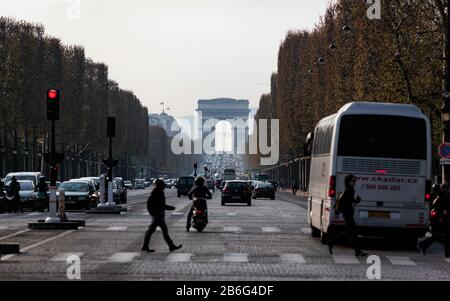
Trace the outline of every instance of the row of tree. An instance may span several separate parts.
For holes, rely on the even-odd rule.
[[[271,75],[271,93],[262,96],[256,119],[280,119],[280,148],[281,160],[301,154],[307,134],[312,131],[320,119],[334,113],[346,103],[354,101],[372,101],[417,104],[433,121],[433,139],[435,146],[442,141],[440,111],[442,103],[442,86],[447,15],[445,8],[447,4],[446,0],[381,0],[381,19],[368,19],[367,14],[369,6],[365,1],[339,0],[329,6],[324,16],[313,31],[290,31],[280,46],[278,58],[278,72]],[[249,165],[255,168],[258,164],[259,156],[249,156]]]
[[[95,62],[85,57],[85,53],[83,47],[62,45],[60,40],[46,35],[42,25],[1,17],[0,22],[0,124],[1,172],[5,173],[12,170],[42,168],[42,160],[38,160],[48,144],[49,123],[46,119],[46,89],[56,88],[62,90],[61,118],[57,125],[57,150],[66,153],[66,160],[98,161],[106,157],[108,141],[106,137],[106,118],[114,115],[117,119],[115,146],[115,156],[121,158],[126,157],[143,164],[147,161],[149,140],[148,111],[131,91],[121,90],[117,83],[108,78],[108,68],[105,64]]]

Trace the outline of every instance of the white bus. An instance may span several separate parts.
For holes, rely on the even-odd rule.
[[[321,238],[322,242],[326,241],[326,237],[335,231],[339,231],[345,224],[341,215],[336,215],[333,208],[337,197],[345,188],[344,181],[345,176],[352,174],[357,177],[355,192],[363,201],[355,208],[355,220],[362,230],[370,230],[379,234],[397,233],[405,231],[407,234],[422,235],[427,228],[432,172],[431,128],[428,118],[414,105],[359,102],[345,105],[339,112],[320,121],[314,131],[309,186],[309,220],[313,236]]]

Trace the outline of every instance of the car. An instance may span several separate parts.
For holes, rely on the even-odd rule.
[[[168,179],[169,180],[164,180],[165,184],[165,188],[167,189],[171,189],[173,188],[173,184],[172,180]]]
[[[215,184],[213,180],[209,179],[206,182],[206,184],[209,190],[210,189],[213,193],[215,189]]]
[[[177,196],[179,197],[183,196],[187,196],[188,192],[191,190],[194,185],[195,179],[193,176],[183,176],[185,177],[181,177],[178,179],[177,190]]]
[[[221,187],[222,179],[218,178],[215,180],[215,186],[217,189],[221,189]]]
[[[13,176],[15,176],[18,181],[21,180],[30,180],[32,181],[34,186],[37,186],[38,183],[40,178],[43,175],[39,172],[11,172],[13,173],[8,173],[6,177],[4,182],[7,183],[11,181]]]
[[[70,208],[75,207],[81,209],[90,210],[98,205],[99,197],[93,185],[87,181],[83,180],[70,180],[62,183],[59,188],[57,192],[57,197],[59,198],[60,193],[63,189],[65,193],[65,207]]]
[[[35,186],[32,180],[18,180],[18,182],[20,186],[20,191],[19,191],[21,206],[23,208],[30,208],[34,211],[36,210],[37,200],[35,190]],[[11,182],[11,181],[5,183],[7,184],[5,185],[9,186]]]
[[[118,191],[119,189],[120,195],[120,203],[127,203],[127,189],[124,182],[123,178],[119,177],[117,177],[113,179],[116,183]]]
[[[113,190],[113,202],[116,204],[121,204],[122,200],[121,199],[121,190],[118,185],[116,180],[112,182],[113,186],[112,188]]]
[[[133,185],[131,181],[124,181],[124,184],[127,189],[129,189],[133,190]]]
[[[101,190],[100,189],[100,177],[83,177],[79,179],[85,179],[92,180],[94,183],[97,191]]]
[[[246,181],[236,180],[227,181],[222,191],[221,196],[221,205],[223,206],[229,203],[244,203],[251,207],[251,203],[252,205],[251,198],[251,189]]]
[[[140,179],[136,179],[134,182],[134,189],[145,189],[145,187],[144,180]]]
[[[276,181],[272,180],[268,180],[267,182],[271,183],[273,187],[275,190],[276,192],[278,189],[278,185]]]
[[[144,185],[145,187],[149,187],[151,184],[151,182],[149,181],[144,181]]]
[[[56,188],[58,189],[61,184],[61,182],[60,181],[56,181]],[[46,183],[48,186],[49,188],[50,186],[50,181],[46,181]]]
[[[252,198],[255,199],[259,197],[265,198],[269,198],[272,200],[276,199],[275,198],[275,190],[272,184],[268,182],[258,182],[256,186],[252,191]]]

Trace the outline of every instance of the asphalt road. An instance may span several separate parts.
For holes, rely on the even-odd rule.
[[[68,212],[69,219],[85,219],[87,226],[77,231],[42,231],[28,230],[27,223],[46,217],[46,213],[0,214],[0,243],[20,243],[22,254],[3,256],[0,262],[0,280],[67,280],[67,270],[71,265],[65,261],[69,255],[77,255],[81,260],[81,280],[216,280],[220,281],[237,280],[243,281],[258,280],[368,280],[367,272],[374,262],[367,262],[367,258],[356,258],[351,249],[345,246],[335,246],[334,255],[330,255],[327,248],[317,238],[312,238],[308,224],[304,199],[285,193],[277,193],[277,200],[254,199],[253,206],[237,205],[220,206],[220,196],[217,190],[209,204],[209,224],[203,233],[185,232],[186,214],[190,204],[188,198],[177,198],[175,190],[166,190],[167,203],[176,206],[176,211],[167,213],[166,218],[171,236],[176,244],[183,244],[183,249],[170,254],[159,230],[153,237],[150,246],[157,252],[149,254],[141,251],[144,233],[150,221],[146,208],[146,199],[150,190],[129,192],[128,212],[120,215],[87,215],[82,212]],[[398,240],[395,244],[378,239],[366,239],[364,243],[365,250],[371,255],[376,255],[380,260],[379,268],[381,280],[450,280],[450,261],[444,259],[441,245],[433,246],[426,258],[417,251]]]

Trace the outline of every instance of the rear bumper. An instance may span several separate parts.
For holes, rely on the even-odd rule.
[[[367,236],[391,238],[398,238],[419,237],[423,237],[428,230],[428,227],[425,225],[409,225],[411,226],[399,227],[385,227],[363,226],[357,226],[358,234],[363,236]],[[345,223],[340,224],[334,224],[330,226],[327,232],[336,233],[342,232],[346,230]]]
[[[222,195],[221,199],[223,202],[232,203],[247,203],[251,201],[251,197],[250,195],[246,196],[239,196],[239,199],[238,196],[226,195]]]

